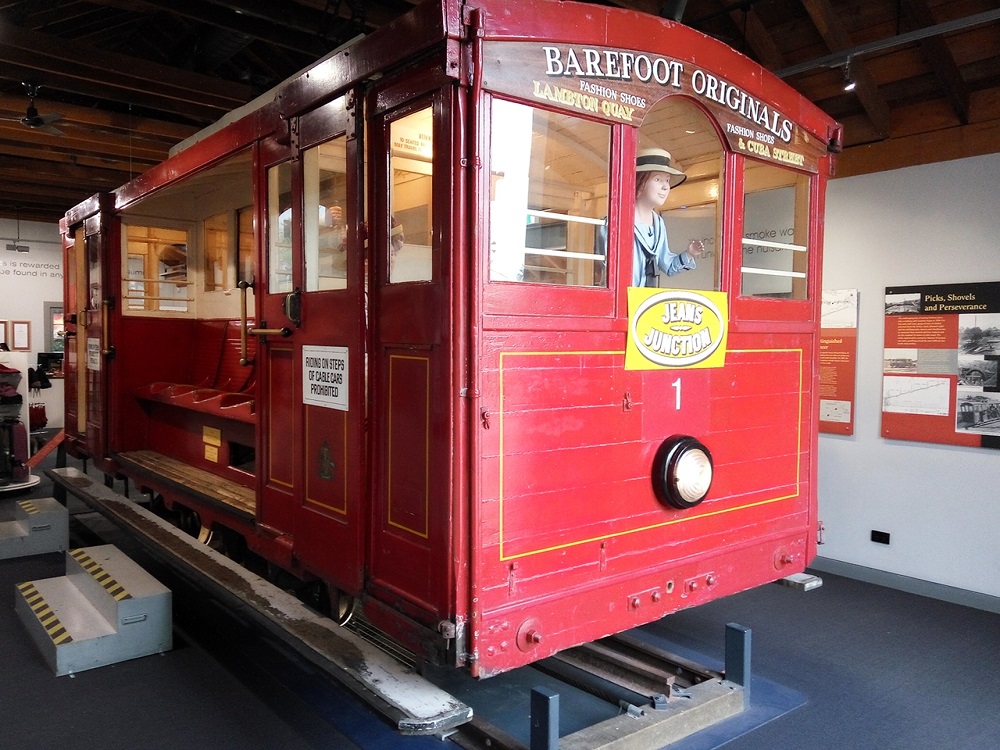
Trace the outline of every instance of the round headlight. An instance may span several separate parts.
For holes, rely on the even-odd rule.
[[[689,436],[675,435],[664,441],[658,450],[654,460],[652,477],[654,492],[660,501],[673,507],[683,509],[692,507],[703,501],[707,495],[713,478],[713,463],[709,450],[695,438]]]

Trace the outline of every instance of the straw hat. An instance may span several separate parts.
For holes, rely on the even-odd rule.
[[[659,171],[670,174],[670,187],[676,187],[685,181],[687,177],[682,171],[672,166],[672,158],[669,152],[663,149],[655,148],[640,149],[637,155],[636,166],[636,172]]]

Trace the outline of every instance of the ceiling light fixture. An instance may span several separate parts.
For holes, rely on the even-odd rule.
[[[850,92],[854,91],[856,87],[856,83],[853,79],[850,72],[850,67],[851,59],[848,57],[844,67],[844,85],[843,90],[846,92]]]
[[[29,252],[29,246],[20,244],[19,208],[19,206],[15,207],[16,213],[16,238],[13,243],[6,244],[6,250],[24,253]]]

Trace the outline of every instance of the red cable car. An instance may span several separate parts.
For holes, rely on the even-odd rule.
[[[676,23],[619,9],[541,0],[431,1],[327,58],[128,184],[72,208],[65,217],[67,446],[108,473],[127,476],[191,532],[234,557],[291,575],[338,619],[365,622],[425,660],[488,676],[676,611],[805,570],[816,546],[817,359],[824,191],[842,135],[837,124],[768,72],[721,43]]]

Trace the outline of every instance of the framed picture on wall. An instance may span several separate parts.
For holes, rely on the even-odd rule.
[[[64,319],[62,303],[48,302],[44,304],[46,327],[45,334],[45,351],[58,353],[64,351]]]
[[[30,351],[30,321],[10,321],[11,332],[9,345],[12,351]]]
[[[6,320],[0,320],[0,344],[9,345],[7,341],[7,330],[8,324]]]

